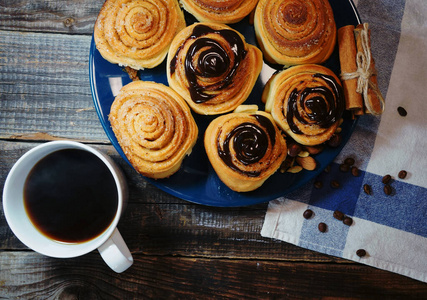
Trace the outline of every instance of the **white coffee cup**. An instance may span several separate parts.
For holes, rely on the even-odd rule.
[[[3,193],[3,206],[6,219],[11,229],[21,242],[33,250],[41,254],[52,257],[61,258],[69,258],[83,255],[97,249],[108,266],[117,273],[121,273],[130,267],[133,262],[133,258],[129,250],[117,228],[118,223],[127,201],[128,195],[127,184],[123,173],[110,157],[99,151],[91,147],[81,143],[70,141],[55,141],[42,144],[30,150],[21,157],[15,164],[10,171],[5,182]],[[43,158],[49,154],[62,149],[78,149],[90,152],[95,155],[107,166],[111,173],[117,186],[118,196],[118,205],[116,213],[113,220],[107,229],[100,235],[88,241],[80,243],[62,243],[51,239],[41,233],[32,223],[26,211],[24,204],[24,188],[27,176],[34,166]]]

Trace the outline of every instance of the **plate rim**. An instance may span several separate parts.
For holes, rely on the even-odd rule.
[[[288,187],[278,195],[276,194],[269,197],[257,198],[247,198],[244,203],[233,203],[200,201],[199,199],[195,199],[194,195],[191,196],[175,190],[169,186],[161,183],[157,180],[138,174],[136,175],[140,176],[157,188],[175,197],[196,204],[214,207],[244,207],[267,202],[287,195],[293,192],[297,189],[308,183],[319,175],[324,170],[321,168],[317,168],[316,170],[310,171],[310,178],[299,181]],[[124,154],[123,151],[117,141],[110,136],[109,128],[108,124],[104,122],[104,112],[101,108],[101,105],[97,89],[98,89],[95,78],[96,74],[95,69],[94,51],[97,51],[94,40],[94,35],[92,34],[89,52],[89,74],[90,88],[93,102],[96,112],[105,134],[120,156],[129,165],[134,169],[132,165]],[[348,131],[348,135],[346,139],[342,141],[341,145],[335,148],[336,153],[328,164],[332,163],[339,154],[350,138],[358,122],[358,117],[352,121],[352,123]],[[361,20],[353,0],[348,0],[358,24],[361,24]],[[238,193],[239,194],[248,195],[245,193]],[[210,164],[208,168],[212,168]],[[237,192],[229,190],[233,193]]]

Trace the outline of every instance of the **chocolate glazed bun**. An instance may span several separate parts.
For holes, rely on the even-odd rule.
[[[252,191],[258,188],[278,169],[285,158],[287,153],[286,143],[270,114],[260,111],[251,113],[247,112],[225,114],[213,120],[209,125],[205,132],[204,143],[209,160],[220,180],[231,189],[237,192],[245,192]]]
[[[261,70],[263,64],[261,51],[254,46],[246,43],[243,36],[238,32],[225,25],[210,23],[197,23],[185,28],[174,38],[167,57],[167,78],[169,85],[181,95],[195,112],[199,114],[214,115],[232,111],[247,99],[251,92]]]
[[[336,43],[336,25],[334,19],[333,12],[328,0],[260,0],[255,11],[254,25],[256,36],[265,57],[268,62],[280,64],[288,66],[292,65],[318,63],[324,62],[332,53]]]
[[[265,86],[262,96],[262,101],[266,103],[265,110],[271,113],[277,125],[297,142],[304,145],[317,145],[329,140],[336,131],[343,113],[345,106],[344,96],[340,80],[332,71],[325,67],[319,65],[309,64],[307,65],[295,66],[280,72],[272,76]]]
[[[177,33],[186,26],[183,13],[176,0],[107,0],[101,9],[95,24],[94,31],[94,38],[96,47],[104,59],[112,63],[138,70],[146,68],[152,68],[160,64],[166,56],[172,40]]]
[[[238,22],[253,11],[259,0],[229,0],[223,1],[201,0],[179,0],[185,10],[192,14],[199,22],[209,22],[229,24]]]

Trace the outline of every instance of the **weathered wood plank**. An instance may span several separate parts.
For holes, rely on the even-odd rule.
[[[65,0],[61,1],[51,0],[38,1],[18,0],[10,1],[0,1],[0,30],[24,31],[51,32],[74,34],[92,34],[94,23],[101,7],[104,2],[103,0],[92,1],[84,0]]]
[[[336,297],[356,299],[369,298],[398,298],[402,299],[421,298],[427,296],[427,285],[392,273],[356,264],[334,264],[298,263],[273,261],[192,258],[134,255],[134,265],[124,273],[117,274],[107,268],[97,253],[92,253],[79,258],[69,259],[54,259],[43,257],[34,253],[24,253],[4,252],[0,254],[1,278],[0,292],[5,298],[44,299],[56,299],[69,296],[65,299],[149,299],[181,298],[190,299],[232,298],[247,299],[308,298]]]
[[[130,202],[118,227],[136,259],[133,267],[123,274],[116,274],[107,267],[96,252],[74,259],[55,259],[44,257],[28,250],[13,234],[7,225],[0,207],[0,298],[21,299],[111,299],[182,298],[189,299],[212,298],[347,298],[427,298],[427,285],[398,275],[300,248],[293,245],[261,237],[260,232],[267,204],[241,208],[213,208],[188,203],[159,190],[139,176],[117,154],[104,133],[93,106],[89,88],[88,63],[90,40],[95,20],[104,1],[72,0],[56,1],[0,0],[0,187],[3,188],[5,178],[12,165],[22,154],[42,141],[67,138],[93,144],[113,157],[123,167],[130,187]]]
[[[92,145],[96,148],[111,156],[122,168],[128,180],[130,195],[128,206],[119,224],[119,228],[132,252],[153,255],[173,255],[193,257],[222,257],[280,259],[298,261],[304,260],[329,262],[334,261],[343,262],[347,261],[320,254],[285,243],[261,237],[260,233],[265,215],[267,204],[261,204],[249,207],[233,208],[221,208],[209,207],[193,204],[179,199],[159,190],[139,176],[135,172],[129,165],[123,161],[111,145]],[[38,143],[23,143],[0,141],[0,182],[2,190],[7,175],[16,160]],[[0,208],[0,249],[23,250],[27,249],[13,234],[5,221],[2,208]]]
[[[63,138],[70,138],[87,141],[108,142],[107,137],[103,130],[95,110],[90,92],[88,62],[91,38],[86,36],[75,36],[54,34],[24,33],[0,31],[0,138],[6,139],[10,138],[31,139],[35,136],[51,139],[56,137]]]
[[[195,257],[241,259],[259,259],[272,260],[350,263],[345,260],[321,254],[286,243],[264,238],[260,234],[265,211],[245,208],[228,211],[220,210],[187,203],[180,204],[130,204],[118,226],[121,233],[132,253],[137,254],[188,257]],[[0,226],[0,250],[29,250],[14,235],[8,227],[2,215]]]

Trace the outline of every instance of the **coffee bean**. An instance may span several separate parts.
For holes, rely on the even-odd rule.
[[[339,166],[339,170],[342,172],[348,172],[350,170],[350,166],[344,163]]]
[[[382,178],[382,183],[387,184],[391,181],[391,175],[388,174],[386,175]]]
[[[401,179],[405,179],[407,175],[407,171],[403,170],[402,170],[398,173],[398,177]]]
[[[314,182],[314,187],[318,189],[322,188],[323,187],[323,183],[321,181],[317,180]]]
[[[359,173],[359,169],[357,167],[353,166],[352,165],[351,171],[352,175],[356,177],[358,177],[360,172]]]
[[[333,214],[333,217],[338,220],[343,221],[344,217],[344,213],[340,212],[342,211],[335,210]]]
[[[384,193],[387,195],[391,195],[392,193],[392,187],[388,184],[387,183],[384,187]]]
[[[330,184],[332,188],[336,189],[340,187],[340,183],[338,181],[334,180],[332,180]]]
[[[318,228],[320,232],[326,232],[327,229],[327,225],[324,223],[322,222],[318,224]]]
[[[352,157],[349,157],[344,160],[344,164],[349,165],[347,166],[351,166],[354,165],[355,161]]]
[[[337,134],[334,134],[327,142],[327,144],[331,147],[338,147],[341,143],[342,140],[341,135]]]
[[[366,256],[367,253],[366,252],[364,249],[359,249],[356,251],[356,255],[360,257],[362,257]]]
[[[329,173],[330,172],[331,166],[329,165],[325,167],[324,172]]]
[[[353,223],[353,219],[351,217],[345,216],[343,220],[343,223],[348,226],[351,226]]]
[[[404,116],[403,117],[407,115],[407,112],[404,108],[399,106],[397,109],[398,112],[400,116]]]
[[[364,192],[368,195],[372,195],[372,189],[370,185],[366,184],[363,185]]]
[[[304,211],[303,216],[305,219],[308,219],[312,217],[313,213],[313,211],[309,209],[308,209]]]

